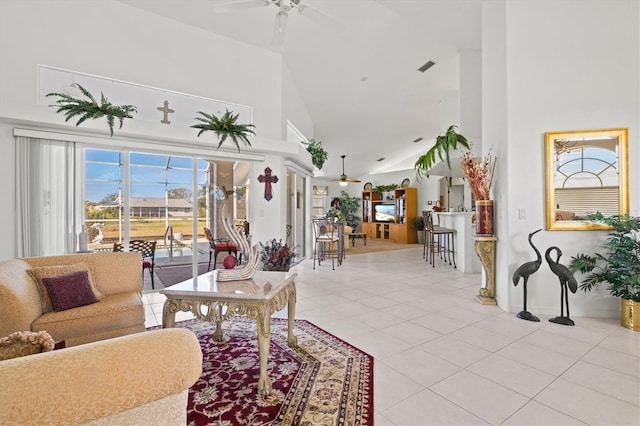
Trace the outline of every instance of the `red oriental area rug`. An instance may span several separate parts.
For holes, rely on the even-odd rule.
[[[296,320],[294,332],[298,340],[298,346],[290,349],[287,343],[287,320],[276,318],[272,320],[271,341],[268,367],[273,389],[267,398],[258,396],[257,387],[259,371],[256,322],[245,317],[235,317],[223,323],[224,342],[213,341],[214,324],[196,320],[180,321],[176,326],[188,328],[198,336],[203,353],[203,374],[190,390],[187,411],[188,425],[373,425],[373,357],[367,354],[305,320]]]

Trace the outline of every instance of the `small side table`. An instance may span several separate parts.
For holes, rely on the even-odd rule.
[[[352,246],[355,246],[355,240],[356,238],[360,238],[364,239],[364,244],[366,247],[367,239],[367,234],[365,233],[357,233],[353,232],[355,233],[348,234]]]
[[[497,237],[475,237],[475,250],[483,266],[483,286],[479,289],[479,293],[476,297],[476,300],[480,303],[486,305],[496,305],[497,303],[495,299],[495,257]],[[484,284],[486,278],[486,287]]]

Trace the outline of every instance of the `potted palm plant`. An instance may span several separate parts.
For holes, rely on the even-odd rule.
[[[360,203],[361,201],[359,197],[351,197],[347,191],[342,190],[340,200],[340,207],[341,213],[345,220],[346,224],[353,228],[354,231],[359,224],[359,220],[358,211],[360,207]]]
[[[610,226],[613,230],[609,233],[602,253],[597,252],[592,255],[580,253],[570,259],[569,269],[573,272],[580,272],[587,275],[579,286],[582,290],[589,291],[601,283],[607,283],[607,288],[612,296],[621,297],[621,324],[625,327],[635,331],[640,331],[640,218],[627,215],[619,215],[606,217],[599,213],[588,216],[592,220]]]
[[[234,114],[227,109],[225,113],[220,118],[213,114],[209,114],[199,111],[197,112],[203,117],[194,117],[199,123],[190,127],[200,129],[197,136],[199,137],[204,131],[213,131],[219,138],[217,149],[229,138],[233,141],[239,152],[240,150],[239,141],[245,142],[245,145],[252,146],[247,137],[251,134],[256,135],[252,128],[256,127],[252,124],[246,124],[236,123],[240,114]]]
[[[429,177],[429,170],[436,164],[436,154],[441,161],[446,161],[447,165],[451,170],[450,157],[450,151],[457,150],[459,145],[460,145],[469,150],[470,149],[470,145],[466,137],[456,132],[457,126],[451,125],[444,134],[436,137],[436,143],[424,154],[419,157],[415,163],[414,167],[416,171],[417,178],[425,177]]]

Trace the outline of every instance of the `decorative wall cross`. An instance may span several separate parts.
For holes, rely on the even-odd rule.
[[[274,184],[278,182],[278,177],[272,174],[272,170],[268,167],[266,167],[263,175],[258,176],[258,181],[265,184],[264,198],[268,201],[272,199],[272,183]]]
[[[163,118],[160,123],[166,124],[170,124],[170,122],[168,119],[168,113],[172,113],[176,112],[174,110],[169,108],[169,104],[167,100],[165,100],[163,104],[163,107],[159,107],[156,109],[162,112],[163,112]]]

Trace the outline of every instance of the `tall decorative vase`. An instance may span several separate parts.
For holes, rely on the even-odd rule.
[[[493,200],[475,200],[476,226],[476,235],[481,236],[493,236],[495,232],[494,229],[494,209]]]

